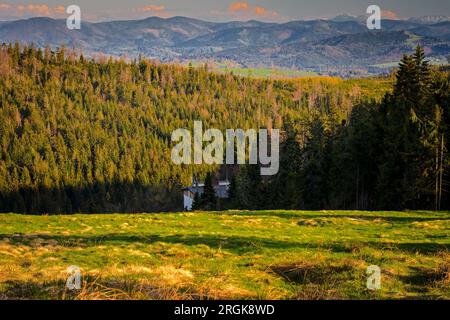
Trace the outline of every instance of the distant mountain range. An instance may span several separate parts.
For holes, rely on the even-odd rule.
[[[67,29],[65,20],[56,20],[48,18],[36,18],[7,22],[0,22],[0,42],[8,43],[18,41],[22,43],[33,43],[38,46],[58,47],[64,44],[69,47],[75,47],[82,50],[88,55],[102,53],[109,55],[135,57],[140,55],[166,62],[181,61],[205,61],[228,62],[244,67],[274,67],[313,71],[331,74],[335,73],[339,74],[352,73],[357,74],[385,72],[401,58],[402,54],[410,52],[418,44],[424,46],[429,57],[436,63],[446,63],[450,58],[450,18],[444,16],[413,18],[406,20],[382,20],[382,30],[372,31],[367,29],[365,18],[343,15],[329,20],[293,21],[285,23],[267,23],[258,21],[215,23],[184,17],[176,17],[165,19],[153,17],[142,20],[101,22],[95,23],[83,22],[81,30],[71,30]]]

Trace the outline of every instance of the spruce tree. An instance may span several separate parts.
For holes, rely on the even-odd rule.
[[[195,192],[192,207],[192,211],[194,211],[201,210],[202,206],[201,197],[198,192]]]
[[[429,148],[427,140],[431,133],[430,128],[436,123],[436,119],[432,119],[434,112],[434,103],[430,93],[431,81],[429,64],[425,61],[423,48],[417,47],[414,55],[406,55],[402,60],[397,74],[394,92],[385,98],[381,110],[385,113],[383,154],[380,158],[379,167],[380,172],[378,190],[380,208],[404,209],[409,208],[413,209],[430,202],[433,191],[429,188],[433,175],[429,173],[433,171],[435,156],[433,150]]]
[[[237,183],[237,179],[234,175],[231,179],[229,188],[228,193],[228,198],[229,208],[232,209],[239,209],[240,205],[239,200],[239,194],[238,189],[239,187]]]
[[[211,173],[207,173],[205,180],[204,187],[204,191],[201,197],[201,205],[202,209],[207,210],[216,210],[217,206],[217,199],[215,191],[213,185],[212,177]]]
[[[297,209],[302,207],[303,202],[302,197],[303,181],[301,176],[302,158],[302,151],[299,143],[297,140],[297,135],[295,129],[290,121],[285,121],[283,127],[283,133],[284,137],[280,147],[280,165],[278,174],[273,178],[270,187],[270,193],[267,195],[270,197],[269,206],[273,208],[284,209]]]

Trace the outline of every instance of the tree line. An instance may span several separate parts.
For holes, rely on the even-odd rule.
[[[323,113],[314,114],[309,123],[307,135],[297,128],[304,128],[298,120],[287,118],[283,123],[285,135],[280,152],[280,172],[275,178],[263,179],[258,175],[258,166],[247,166],[232,182],[230,208],[261,209],[352,209],[362,210],[449,209],[449,160],[450,98],[449,73],[441,71],[429,65],[422,49],[418,46],[413,54],[404,56],[395,75],[392,91],[385,94],[381,101],[363,101],[353,106],[348,118],[341,122],[333,121]]]
[[[82,54],[62,48],[55,50],[9,44],[0,47],[0,206],[2,212],[52,213],[95,212],[139,212],[183,210],[180,188],[190,183],[192,176],[204,177],[218,168],[205,165],[177,166],[170,161],[171,133],[178,128],[192,129],[194,120],[201,120],[206,127],[222,129],[233,128],[283,128],[280,173],[271,179],[261,178],[258,166],[244,166],[233,178],[231,199],[226,207],[247,209],[270,208],[302,209],[349,208],[447,208],[446,182],[448,157],[447,131],[449,98],[448,73],[439,72],[427,64],[420,47],[414,56],[405,56],[396,78],[347,80],[332,78],[312,78],[296,80],[255,79],[210,72],[207,65],[197,68],[161,64],[145,59],[137,59],[130,62],[109,58],[86,59]],[[207,203],[215,200],[209,193],[204,202],[208,209],[217,208]]]

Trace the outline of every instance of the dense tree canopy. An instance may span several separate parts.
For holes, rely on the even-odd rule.
[[[329,117],[327,112],[316,114],[308,124],[306,139],[303,131],[296,131],[297,140],[292,139],[293,133],[289,131],[282,147],[281,164],[280,172],[267,192],[274,196],[266,206],[270,208],[303,209],[446,209],[450,207],[447,189],[448,184],[449,148],[449,137],[450,90],[448,73],[431,68],[425,58],[423,49],[418,47],[413,55],[405,55],[396,74],[393,92],[386,94],[381,102],[371,101],[364,101],[355,105],[346,121],[339,125],[338,117]],[[248,204],[240,202],[236,207],[247,207]],[[243,181],[241,187],[243,191],[249,182]]]
[[[208,71],[208,67],[184,68],[174,65],[163,65],[144,59],[129,62],[103,58],[89,60],[63,48],[56,52],[15,45],[4,46],[0,49],[0,211],[40,213],[101,212],[139,212],[183,209],[180,186],[189,184],[193,175],[202,176],[217,169],[206,165],[179,166],[170,162],[171,134],[177,128],[192,128],[194,120],[202,120],[205,127],[224,129],[229,128],[282,128],[284,140],[281,153],[281,167],[278,175],[269,179],[261,178],[255,166],[244,166],[233,180],[233,198],[230,205],[247,208],[388,208],[429,207],[446,201],[445,189],[449,94],[447,74],[435,71],[426,64],[421,50],[403,59],[392,93],[387,93],[392,79],[350,80],[346,81],[334,78],[315,78],[292,80],[273,80],[238,77],[231,74],[219,75]]]

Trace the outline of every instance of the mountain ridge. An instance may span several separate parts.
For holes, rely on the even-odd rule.
[[[306,20],[297,20],[280,23],[263,22],[255,20],[243,21],[213,22],[181,16],[171,18],[149,17],[139,20],[122,20],[103,22],[83,22],[81,30],[68,30],[65,21],[49,18],[35,18],[0,22],[0,42],[9,43],[17,41],[42,47],[46,46],[55,47],[63,45],[79,48],[89,56],[98,53],[109,55],[133,57],[144,56],[164,62],[185,61],[229,61],[243,67],[277,66],[281,68],[308,69],[316,71],[330,68],[338,72],[351,69],[355,71],[380,73],[387,72],[386,68],[373,69],[373,64],[388,64],[399,60],[402,54],[406,53],[419,44],[424,46],[430,58],[443,63],[450,61],[450,22],[441,17],[435,18],[430,17],[405,20],[382,20],[382,30],[368,30],[364,22],[355,17],[343,16],[334,19]],[[372,40],[376,40],[377,48],[373,48]]]

